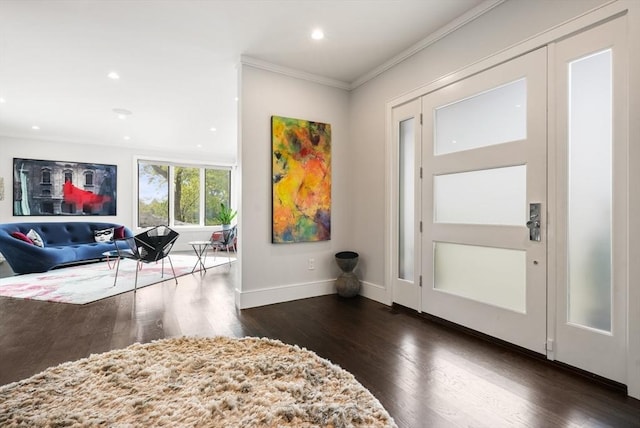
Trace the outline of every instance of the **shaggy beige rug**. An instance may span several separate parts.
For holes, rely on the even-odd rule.
[[[27,379],[0,387],[0,426],[181,426],[204,427],[275,427],[284,426],[307,427],[315,426],[330,427],[396,427],[394,421],[374,396],[355,380],[351,374],[308,350],[273,340],[253,338],[236,339],[217,337],[167,339],[145,344],[138,344],[50,368]]]

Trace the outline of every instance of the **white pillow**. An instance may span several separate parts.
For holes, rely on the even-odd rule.
[[[94,238],[96,242],[108,242],[113,240],[114,230],[114,228],[106,228],[108,229],[96,230],[94,232]]]
[[[44,247],[44,242],[42,238],[35,230],[31,229],[30,229],[26,236],[30,238],[36,246],[40,247]]]

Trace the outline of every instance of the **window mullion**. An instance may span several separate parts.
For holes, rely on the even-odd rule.
[[[169,209],[168,217],[169,219],[169,227],[175,227],[175,220],[174,216],[175,210],[175,181],[174,177],[175,173],[175,168],[173,165],[169,165],[169,171],[168,175],[169,179],[169,193],[168,197],[169,205],[168,203]]]
[[[205,196],[206,198],[205,192],[206,186],[205,179],[206,181],[205,172],[205,168],[201,167],[199,170],[200,182],[199,181],[200,188],[199,193],[200,191],[199,206],[199,226],[205,226]]]

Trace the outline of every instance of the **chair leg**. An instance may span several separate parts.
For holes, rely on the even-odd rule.
[[[134,286],[134,293],[138,292],[137,291],[137,281],[138,277],[139,265],[142,263],[138,261],[137,263],[136,261],[136,272]]]

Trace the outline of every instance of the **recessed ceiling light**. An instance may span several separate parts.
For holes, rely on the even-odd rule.
[[[202,144],[197,144],[197,148],[202,148]]]
[[[212,128],[211,126],[210,131],[215,132],[217,131],[217,128],[213,127]]]
[[[38,130],[41,128],[37,125],[33,125],[32,128],[34,130]]]
[[[129,136],[124,136],[123,139],[125,140],[129,140],[132,138]]]
[[[324,33],[321,28],[320,30],[318,27],[318,29],[314,29],[311,34],[312,39],[317,40],[322,40],[324,37]]]
[[[115,108],[111,110],[116,114],[117,114],[119,119],[125,119],[133,113],[129,110],[121,108]]]
[[[235,101],[239,101],[239,97],[235,97]]]
[[[114,71],[112,71],[108,73],[107,77],[108,77],[113,80],[118,80],[120,77],[118,73]]]
[[[6,103],[6,102],[5,98],[1,97],[0,98],[0,103]]]

